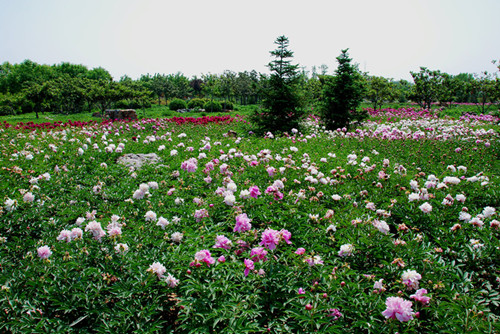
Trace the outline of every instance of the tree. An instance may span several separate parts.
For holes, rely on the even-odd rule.
[[[471,84],[472,93],[476,98],[476,105],[478,109],[481,113],[486,113],[491,105],[497,101],[500,97],[498,91],[498,78],[496,81],[492,74],[485,71],[475,76],[475,80]]]
[[[384,102],[393,100],[395,96],[395,91],[393,82],[384,77],[378,76],[369,76],[367,80],[366,98],[372,102],[373,108],[374,110],[381,108]]]
[[[304,114],[301,98],[299,94],[298,83],[299,79],[298,66],[291,63],[293,56],[293,52],[288,49],[289,42],[287,37],[281,36],[276,39],[277,49],[270,52],[275,59],[268,64],[271,74],[267,82],[267,88],[264,92],[264,99],[263,104],[264,110],[262,113],[257,111],[252,118],[256,125],[258,132],[275,131],[281,132],[299,127],[299,124]]]
[[[421,67],[419,72],[410,72],[413,78],[414,82],[412,97],[413,100],[419,104],[422,108],[430,110],[433,102],[437,100],[439,94],[440,86],[443,80],[443,76],[439,70],[433,71],[430,70],[425,67]]]
[[[341,50],[340,56],[336,58],[338,62],[338,66],[335,72],[335,76],[321,76],[320,79],[322,83],[322,99],[320,107],[320,112],[321,118],[327,129],[332,130],[345,127],[348,128],[353,121],[360,121],[367,116],[365,112],[356,111],[362,101],[364,91],[363,78],[356,65],[351,64],[351,59],[347,53],[348,49]]]

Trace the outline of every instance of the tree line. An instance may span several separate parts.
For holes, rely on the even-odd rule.
[[[254,71],[235,72],[227,70],[220,74],[206,74],[189,78],[181,73],[169,74],[145,74],[135,81],[126,75],[115,81],[107,70],[101,67],[90,69],[83,65],[64,63],[53,65],[38,64],[29,60],[16,64],[4,63],[0,65],[0,115],[8,115],[32,112],[38,113],[46,111],[68,114],[95,111],[103,111],[110,108],[145,108],[155,104],[164,104],[175,98],[185,99],[202,98],[231,101],[244,105],[249,104],[262,104],[269,109],[270,97],[276,91],[269,91],[270,87],[276,88],[277,79],[273,74],[276,69],[269,65],[272,74],[263,74]],[[444,107],[457,103],[476,103],[479,112],[487,112],[489,107],[500,100],[500,86],[498,74],[485,72],[477,74],[465,73],[454,75],[422,67],[419,72],[410,72],[414,82],[403,80],[397,81],[380,76],[374,76],[361,72],[354,63],[350,77],[360,84],[361,99],[370,103],[374,109],[380,108],[384,103],[397,102],[403,103],[411,101],[417,103],[423,108],[431,108],[432,103],[438,103]],[[297,104],[303,106],[318,106],[324,103],[324,91],[338,73],[328,76],[328,66],[313,67],[311,71],[294,64],[290,79],[296,94]],[[291,52],[285,57],[281,57],[281,61],[289,61],[293,53],[288,48],[288,38],[281,36],[281,50],[271,51],[271,55],[280,57],[280,52]],[[278,81],[284,81],[284,73],[280,73]]]

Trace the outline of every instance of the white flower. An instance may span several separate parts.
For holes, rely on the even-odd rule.
[[[157,214],[152,211],[148,211],[145,215],[145,220],[148,221],[156,221],[157,219]]]
[[[451,184],[456,185],[460,183],[460,179],[456,177],[445,177],[443,180],[444,183],[447,184]]]
[[[384,234],[388,234],[389,230],[390,230],[389,226],[385,221],[381,220],[382,221],[376,220],[373,222],[373,226],[375,226],[380,232]]]
[[[408,201],[411,202],[416,201],[420,199],[420,195],[417,193],[410,193],[408,197]]]
[[[419,281],[422,277],[419,273],[414,270],[407,270],[402,274],[401,278],[404,284],[408,286],[408,288],[418,289],[419,285]]]
[[[351,256],[353,252],[354,248],[355,247],[351,244],[345,244],[341,246],[339,251],[338,254],[339,256],[343,257],[347,256]]]
[[[179,243],[182,241],[183,235],[182,233],[178,232],[174,232],[171,236],[171,240],[174,242]]]
[[[244,199],[248,199],[250,196],[250,192],[247,190],[242,190],[240,193],[240,198]]]
[[[488,206],[483,209],[483,213],[482,213],[486,219],[487,218],[490,217],[494,215],[496,210],[494,207],[493,207]]]
[[[224,202],[226,205],[233,206],[236,200],[235,196],[231,194],[227,194],[224,199]]]
[[[164,273],[166,272],[166,268],[162,264],[158,262],[154,262],[147,270],[147,271],[155,274],[160,278],[162,278]]]
[[[335,194],[331,196],[332,199],[336,201],[340,201],[342,198],[340,195],[336,194]]]
[[[128,245],[127,244],[119,243],[114,247],[114,248],[117,253],[126,253],[129,249]]]
[[[329,231],[335,232],[336,230],[336,226],[333,224],[332,224],[328,226],[326,230],[326,233],[331,232]]]
[[[425,213],[430,213],[432,210],[432,206],[427,202],[426,202],[420,206],[419,207],[420,210]]]
[[[170,223],[166,218],[162,217],[161,217],[159,218],[158,219],[157,226],[161,226],[162,229],[166,229],[164,228],[170,224]]]

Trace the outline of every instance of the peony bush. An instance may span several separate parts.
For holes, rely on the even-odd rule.
[[[488,332],[498,327],[500,310],[499,223],[498,128],[491,121],[482,119],[446,120],[426,114],[420,117],[413,112],[390,112],[398,117],[397,122],[380,122],[381,110],[360,129],[324,131],[318,119],[310,117],[303,133],[294,129],[282,136],[255,137],[243,117],[174,118],[119,122],[76,122],[44,124],[2,124],[0,131],[1,159],[0,208],[0,331],[5,332],[73,332],[290,333]],[[125,153],[156,153],[161,160],[138,169],[121,166],[116,160]]]

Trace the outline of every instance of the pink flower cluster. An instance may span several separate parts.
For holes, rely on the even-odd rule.
[[[210,265],[215,263],[215,260],[211,255],[210,251],[206,250],[199,250],[195,255],[195,259],[194,261],[190,263],[190,266],[200,267],[202,263],[203,262],[207,264],[207,266],[211,266]]]
[[[388,297],[386,301],[386,309],[382,313],[386,318],[391,319],[396,319],[402,322],[406,322],[413,319],[414,314],[411,301],[405,300],[400,297]]]
[[[260,245],[264,246],[271,250],[275,249],[281,240],[284,240],[287,244],[291,244],[290,237],[291,239],[291,233],[287,230],[283,230],[278,231],[271,229],[267,228],[263,233],[262,232]]]

